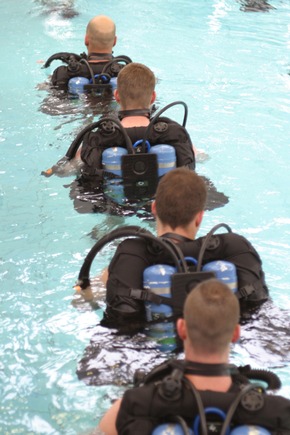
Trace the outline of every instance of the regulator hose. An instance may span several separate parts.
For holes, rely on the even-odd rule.
[[[78,55],[74,53],[66,52],[59,52],[50,56],[46,61],[42,67],[44,69],[50,66],[53,60],[60,60],[65,63],[68,64],[71,56],[75,57],[76,60],[79,61],[86,56],[85,53]]]
[[[224,223],[220,223],[213,227],[205,237],[205,238],[200,249],[198,259],[196,271],[199,272],[201,271],[202,266],[202,262],[204,254],[208,246],[209,241],[212,236],[218,229],[222,227],[226,228],[229,233],[233,232],[232,231],[230,227],[226,224]]]
[[[155,243],[168,252],[172,258],[175,266],[178,272],[184,272],[184,265],[180,261],[180,259],[176,251],[166,242],[160,238],[156,237],[150,232],[138,226],[125,226],[117,229],[106,235],[99,240],[91,249],[87,255],[80,270],[77,283],[75,287],[76,291],[84,290],[90,286],[90,271],[93,261],[100,250],[107,244],[118,238],[131,237],[142,238],[150,241]]]
[[[184,116],[182,126],[185,127],[186,125],[188,113],[188,107],[186,103],[182,101],[177,101],[169,104],[157,112],[151,120],[146,130],[145,131],[143,140],[142,145],[142,152],[144,152],[145,148],[146,141],[148,140],[149,135],[151,132],[156,122],[161,115],[170,108],[176,105],[182,105],[184,108]]]
[[[48,177],[52,176],[58,169],[70,160],[74,158],[80,145],[81,145],[83,139],[86,133],[95,129],[106,122],[110,122],[116,125],[118,130],[123,134],[125,141],[128,154],[134,154],[135,152],[130,139],[125,129],[118,119],[113,117],[105,117],[96,122],[91,124],[83,129],[76,137],[71,144],[66,153],[57,163],[50,168],[46,170],[41,172],[41,175]]]

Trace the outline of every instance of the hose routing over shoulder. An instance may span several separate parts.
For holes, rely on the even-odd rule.
[[[142,144],[142,147],[143,153],[146,148],[146,142],[156,122],[161,115],[170,108],[176,105],[182,105],[184,108],[184,116],[182,126],[185,127],[186,125],[188,113],[188,107],[186,103],[182,101],[177,101],[169,104],[157,112],[151,120],[145,131]]]
[[[140,227],[136,226],[124,226],[126,227],[121,227],[115,230],[101,238],[91,249],[89,253],[88,253],[80,270],[77,283],[75,289],[78,290],[82,289],[83,290],[90,286],[90,271],[92,263],[96,256],[103,247],[114,240],[121,238],[127,237],[131,237],[142,238],[149,241],[153,242],[158,245],[163,249],[167,251],[172,258],[175,266],[178,272],[184,272],[185,264],[179,256],[179,252],[172,248],[171,243],[155,236],[150,232]]]
[[[70,60],[71,56],[72,56],[78,61],[79,61],[84,58],[86,58],[86,54],[84,53],[83,53],[79,55],[74,53],[68,52],[59,52],[50,56],[46,61],[42,67],[44,69],[50,66],[53,61],[56,60],[60,60],[65,63],[68,64]]]
[[[65,164],[76,156],[77,151],[81,144],[86,133],[92,131],[100,126],[106,122],[110,122],[115,125],[119,131],[123,134],[125,141],[128,154],[135,154],[135,151],[132,145],[132,143],[125,129],[121,123],[117,118],[111,117],[105,117],[96,122],[91,124],[83,129],[76,137],[71,144],[66,153],[57,163],[50,168],[46,170],[41,172],[41,175],[48,177],[52,176],[56,172],[58,168]]]
[[[208,246],[208,244],[212,236],[218,229],[222,227],[226,228],[229,233],[233,232],[232,231],[230,227],[226,224],[225,223],[221,223],[216,225],[208,232],[208,233],[205,237],[205,238],[200,249],[198,259],[196,271],[199,272],[201,271],[202,266],[202,262],[203,256]]]

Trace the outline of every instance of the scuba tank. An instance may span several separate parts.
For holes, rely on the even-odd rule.
[[[218,224],[209,232],[205,238],[199,254],[197,269],[198,272],[201,269],[203,272],[213,272],[216,278],[220,280],[229,286],[235,294],[238,288],[236,266],[232,263],[227,261],[219,260],[210,262],[205,265],[201,268],[202,259],[206,249],[210,244],[210,240],[212,236],[216,230],[223,226],[230,232],[232,231],[229,226],[225,224]]]
[[[79,76],[81,77],[74,77],[69,80],[68,85],[68,92],[72,95],[78,96],[79,95],[85,93],[85,86],[89,84],[90,82],[91,81],[87,78],[83,77]]]
[[[171,170],[175,168],[176,168],[176,153],[174,147],[170,145],[164,144],[160,144],[158,145],[152,146],[149,151],[149,153],[153,153],[157,155],[158,171],[158,177],[160,177],[164,175]]]
[[[102,154],[102,162],[104,170],[118,176],[117,178],[112,178],[109,176],[104,175],[104,186],[103,188],[104,194],[118,204],[122,204],[124,201],[124,191],[122,179],[122,172],[121,165],[123,156],[129,153],[125,148],[117,147],[112,147],[104,150]]]
[[[164,144],[160,144],[150,147],[147,138],[153,128],[155,123],[162,113],[174,105],[180,104],[183,105],[185,111],[182,125],[185,126],[187,115],[187,105],[182,102],[178,101],[168,105],[162,109],[153,117],[145,131],[144,137],[133,146],[129,137],[125,129],[118,119],[111,117],[103,118],[96,122],[84,128],[77,136],[71,144],[65,156],[49,169],[42,171],[42,175],[49,177],[55,173],[61,174],[65,173],[65,169],[67,162],[75,157],[78,149],[82,143],[85,134],[98,128],[106,123],[108,132],[112,128],[116,128],[123,134],[127,151],[128,152],[121,156],[118,150],[112,153],[116,152],[116,159],[121,158],[121,167],[124,191],[124,197],[121,197],[122,191],[119,185],[122,179],[119,179],[117,183],[107,183],[111,185],[107,191],[107,196],[110,196],[110,190],[112,186],[116,190],[112,194],[111,198],[118,203],[124,203],[126,199],[139,202],[140,200],[147,201],[152,198],[156,191],[158,183],[158,178],[176,166],[176,159],[174,147]],[[82,169],[82,175],[89,178],[93,183],[93,176],[97,176],[96,181],[109,178],[116,178],[121,177],[105,168],[109,165],[108,160],[108,156],[105,155],[103,162],[103,169],[91,167]],[[81,92],[94,84],[85,84],[74,77],[73,83],[75,87],[74,92]],[[86,59],[82,59],[79,61],[88,64],[88,68],[91,68]],[[104,79],[108,73],[104,72],[100,76]],[[104,67],[105,71],[108,66]]]
[[[270,432],[266,429],[260,426],[242,425],[243,426],[238,426],[233,429],[230,433],[230,435],[271,435],[271,432]]]
[[[153,430],[152,435],[194,435],[194,432],[189,428],[187,426],[185,427],[178,423],[166,423],[158,426]]]
[[[171,321],[166,320],[172,316],[172,308],[166,304],[157,304],[153,302],[145,302],[146,318],[149,323],[148,327],[145,332],[147,336],[153,339],[157,344],[157,348],[161,351],[168,352],[173,350],[176,348],[175,335],[175,324]],[[147,291],[170,299],[171,295],[170,289],[171,285],[171,275],[176,273],[176,268],[165,264],[158,264],[146,268],[143,273],[143,288]]]
[[[171,286],[171,275],[176,272],[176,268],[165,264],[159,264],[148,267],[144,270],[143,275],[143,285],[144,289],[159,295],[170,298],[171,296],[170,288]],[[146,315],[147,321],[150,322],[153,320],[163,320],[172,315],[172,310],[169,305],[161,304],[157,304],[150,302],[145,302]]]
[[[217,261],[213,261],[208,263],[202,267],[202,271],[206,272],[213,271],[217,279],[223,282],[229,286],[235,294],[238,288],[237,285],[237,276],[236,267],[233,263],[226,261],[219,260]]]
[[[105,89],[109,89],[111,92],[117,87],[117,76],[121,69],[127,64],[131,63],[133,61],[127,56],[118,56],[107,62],[100,74],[94,74],[91,64],[89,63],[87,54],[85,53],[78,55],[74,53],[66,52],[59,52],[49,57],[42,68],[48,68],[54,60],[60,60],[67,65],[68,72],[71,77],[68,83],[68,91],[71,96],[78,96],[89,91],[93,91],[96,95],[101,95]],[[85,64],[89,73],[89,79],[86,72],[85,77],[82,75],[83,71],[82,64]]]

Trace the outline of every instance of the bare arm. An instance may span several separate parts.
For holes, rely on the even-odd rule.
[[[118,399],[105,414],[101,420],[99,424],[99,429],[106,435],[118,435],[116,424],[117,414],[118,414],[122,399]]]
[[[102,272],[101,271],[100,279],[103,284],[106,285],[108,278],[108,268],[106,268],[108,267],[104,268]]]

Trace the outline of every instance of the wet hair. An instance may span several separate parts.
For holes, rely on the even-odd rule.
[[[151,102],[152,94],[155,88],[156,80],[154,73],[145,65],[138,63],[130,63],[123,68],[118,75],[117,82],[117,87],[122,107],[124,110],[129,109],[145,109],[149,108]]]
[[[207,189],[203,178],[198,175],[193,171],[183,167],[172,170],[163,176],[158,185],[156,193],[156,209],[157,215],[161,222],[168,225],[173,229],[177,227],[187,227],[198,213],[204,210],[207,196]]]
[[[101,15],[92,18],[89,22],[86,29],[86,33],[90,41],[92,47],[95,47],[101,49],[107,49],[111,52],[115,40],[116,32],[116,27],[114,22],[108,17]]]
[[[187,328],[188,338],[194,349],[210,354],[211,353],[222,352],[227,349],[232,338],[235,327],[239,322],[240,310],[238,299],[227,285],[216,279],[211,279],[202,282],[193,289],[189,294],[185,302],[184,309],[184,317]]]

